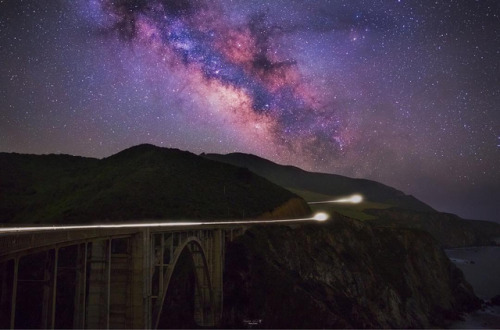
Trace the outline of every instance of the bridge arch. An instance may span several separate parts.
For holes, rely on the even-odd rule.
[[[152,228],[93,228],[78,230],[54,230],[0,235],[0,328],[15,327],[18,310],[30,313],[21,300],[21,286],[31,285],[31,263],[25,258],[43,252],[49,255],[44,271],[40,270],[44,280],[36,283],[41,285],[50,284],[47,290],[43,288],[44,301],[39,306],[48,322],[45,327],[51,327],[61,320],[68,320],[66,328],[71,328],[71,321],[74,328],[157,328],[160,320],[160,328],[165,320],[172,320],[182,308],[177,308],[172,303],[181,296],[189,296],[189,304],[182,304],[186,312],[180,313],[176,320],[184,320],[188,315],[192,326],[216,327],[220,321],[222,312],[224,254],[227,229],[209,226],[195,230],[180,228]],[[58,293],[69,291],[74,296],[62,298]],[[188,280],[178,280],[183,278],[181,274],[187,274]],[[69,282],[71,287],[65,287]]]
[[[194,306],[194,321],[201,326],[211,326],[215,325],[214,304],[214,296],[207,256],[202,243],[197,237],[192,236],[187,238],[174,250],[173,258],[163,278],[164,288],[153,309],[153,323],[155,330],[159,326],[162,315],[165,302],[171,288],[172,278],[180,260],[187,255],[190,259],[194,268],[195,281]]]

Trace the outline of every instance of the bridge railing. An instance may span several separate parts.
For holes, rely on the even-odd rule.
[[[99,238],[103,238],[129,235],[134,232],[138,232],[138,230],[112,230],[87,229],[83,230],[49,231],[44,232],[24,233],[18,233],[0,234],[0,260],[4,260],[9,256],[23,251],[27,251],[39,249],[47,246],[62,245],[71,245],[82,241]]]
[[[229,240],[239,233],[244,232],[247,226],[239,225],[232,226],[230,225],[219,226],[215,225],[205,225],[195,228],[172,227],[121,228],[99,228],[83,229],[61,230],[49,230],[41,232],[20,232],[4,233],[0,234],[0,261],[8,259],[13,255],[23,252],[29,253],[31,251],[50,246],[59,246],[70,245],[90,240],[111,238],[115,237],[126,236],[141,232],[147,228],[151,233],[158,232],[185,232],[189,230],[194,231],[202,229],[210,230],[211,229],[223,229],[227,234]]]

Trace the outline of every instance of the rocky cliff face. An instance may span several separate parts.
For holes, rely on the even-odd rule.
[[[272,328],[365,328],[394,327],[398,328],[440,326],[444,325],[447,319],[456,317],[460,312],[470,310],[479,306],[479,301],[474,295],[471,288],[465,281],[461,272],[449,260],[432,237],[425,232],[392,228],[377,228],[361,222],[341,217],[337,217],[325,223],[295,226],[269,226],[252,228],[228,245],[224,278],[224,326],[245,327],[245,320],[262,320],[261,326]]]
[[[384,226],[404,228],[413,228],[427,231],[445,248],[488,245],[496,245],[495,241],[500,235],[500,224],[488,221],[472,220],[466,220],[452,214],[437,212],[422,212],[393,208],[388,209],[373,209],[364,212],[377,216],[377,220],[371,220],[371,223],[378,226]]]

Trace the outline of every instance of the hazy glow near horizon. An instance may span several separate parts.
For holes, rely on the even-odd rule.
[[[329,217],[327,213],[321,212],[309,218],[288,219],[276,220],[258,220],[236,221],[226,221],[204,222],[166,222],[144,223],[118,224],[85,225],[61,226],[24,227],[0,228],[0,234],[5,233],[29,232],[32,231],[46,231],[88,229],[131,228],[162,227],[183,227],[188,226],[192,227],[208,225],[249,225],[254,224],[277,223],[304,222],[302,221],[326,221]]]
[[[359,194],[355,194],[351,196],[335,200],[326,201],[312,202],[307,203],[309,204],[314,204],[333,203],[346,203],[357,204],[363,201],[363,196]]]

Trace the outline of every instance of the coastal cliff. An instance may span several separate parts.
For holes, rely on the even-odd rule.
[[[448,248],[472,246],[497,245],[495,241],[500,237],[500,224],[488,221],[472,220],[463,219],[453,214],[438,212],[426,212],[407,210],[403,210],[396,208],[388,209],[372,209],[364,211],[369,214],[374,215],[378,218],[370,222],[377,226],[407,228],[413,228],[427,231],[437,240],[443,248]]]
[[[265,328],[416,328],[447,325],[448,320],[457,318],[461,312],[469,311],[479,307],[480,303],[460,271],[449,260],[434,239],[427,232],[396,228],[381,228],[337,215],[327,223],[295,226],[268,226],[254,227],[228,245],[224,278],[224,306],[223,325],[230,327],[244,327],[246,322],[256,322]]]

